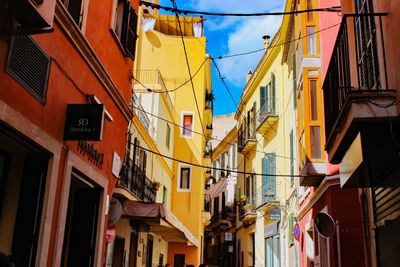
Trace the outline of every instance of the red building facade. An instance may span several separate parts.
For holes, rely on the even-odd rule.
[[[102,1],[98,2],[78,0],[62,1],[46,0],[42,1],[7,1],[0,4],[0,199],[0,252],[12,255],[18,266],[103,266],[105,259],[105,234],[108,204],[118,177],[119,167],[125,153],[127,125],[134,115],[130,107],[131,87],[131,74],[135,47],[138,1]],[[91,104],[83,108],[104,107],[99,116],[86,117],[90,110],[83,110],[84,119],[77,122],[78,131],[91,124],[93,119],[102,126],[100,140],[66,140],[65,126],[67,109],[69,104]]]

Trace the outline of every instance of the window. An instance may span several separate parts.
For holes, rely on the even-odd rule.
[[[167,189],[164,185],[163,188],[163,199],[162,203],[165,204],[167,203]]]
[[[126,54],[133,59],[135,54],[137,34],[137,15],[134,9],[127,0],[115,0],[112,18],[111,29],[115,36],[119,41],[123,48]]]
[[[309,55],[313,55],[317,54],[317,47],[316,49],[317,44],[316,40],[316,36],[315,31],[316,33],[316,27],[314,26],[308,26],[306,27],[307,41],[307,52]]]
[[[191,114],[185,113],[184,115],[183,113],[182,120],[181,137],[192,137],[193,125],[193,114]]]
[[[62,2],[67,9],[72,18],[76,24],[79,28],[82,28],[84,11],[85,0],[63,0]]]
[[[380,87],[379,63],[377,51],[376,28],[374,16],[355,16],[355,22],[356,40],[359,80],[360,86],[364,89],[379,89]],[[359,14],[373,14],[374,12],[372,1],[362,0],[356,0],[356,12]]]
[[[308,12],[307,15],[307,20],[308,22],[312,22],[313,20],[313,12]],[[312,2],[313,0],[307,0],[307,8],[305,9],[309,10],[313,8],[313,6]]]
[[[318,120],[318,104],[317,85],[317,81],[315,80],[309,80],[310,92],[310,102],[311,116],[311,120]]]
[[[266,153],[264,157],[262,159],[262,192],[262,198],[263,202],[271,201],[271,200],[275,199],[276,195],[276,157],[275,153]]]
[[[169,150],[170,147],[170,130],[171,132],[169,124],[167,122],[166,127],[166,145]]]
[[[260,89],[260,99],[261,111],[262,113],[275,114],[276,108],[276,98],[275,100],[276,95],[275,82],[275,77],[274,73],[271,73],[270,81],[269,81],[267,86],[261,86]]]
[[[190,179],[191,171],[190,166],[180,166],[179,179],[179,185],[178,189],[182,191],[186,191],[190,190]]]

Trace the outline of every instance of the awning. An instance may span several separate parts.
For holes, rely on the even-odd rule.
[[[199,242],[197,238],[182,224],[176,216],[161,203],[154,203],[142,202],[131,200],[126,200],[123,204],[123,216],[135,218],[140,219],[150,226],[150,231],[154,233],[163,237],[166,241],[173,242],[188,242],[192,245],[199,247]]]

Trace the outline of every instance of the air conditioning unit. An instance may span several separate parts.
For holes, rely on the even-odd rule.
[[[55,8],[57,0],[6,0],[9,6],[9,10],[17,22],[17,26],[15,30],[16,33],[25,34],[31,34],[47,32],[52,31],[53,21],[55,12]]]

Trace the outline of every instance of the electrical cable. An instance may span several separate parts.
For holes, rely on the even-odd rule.
[[[221,171],[241,174],[245,174],[259,176],[271,176],[284,178],[301,177],[305,177],[301,175],[281,174],[264,174],[251,172],[247,172],[229,169],[202,165],[200,164],[193,163],[175,158],[168,156],[152,150],[145,148],[141,146],[137,146],[140,148],[148,152],[168,159],[174,161],[192,166],[211,170],[217,170]]]
[[[178,26],[183,47],[185,58],[186,63],[188,71],[192,90],[194,97],[195,102],[199,118],[201,126],[204,136],[206,136],[206,134],[203,123],[197,98],[194,86],[193,79],[191,72],[189,60],[184,39],[182,28],[179,18],[179,13],[177,12],[175,12],[176,18],[177,18]],[[171,0],[172,3],[177,10],[177,5],[175,1],[176,0]]]
[[[182,14],[186,15],[191,14],[211,16],[220,16],[222,17],[227,16],[246,17],[269,16],[295,15],[296,14],[315,12],[334,12],[336,13],[341,11],[341,6],[335,6],[323,8],[319,8],[303,10],[298,10],[286,12],[270,12],[248,13],[223,13],[213,12],[199,11],[178,9],[175,3],[172,7],[168,7],[153,3],[145,1],[139,1],[139,3],[144,5],[153,9],[162,9],[166,11],[171,12],[178,14]]]
[[[192,80],[193,80],[196,75],[197,77],[197,75],[203,67],[206,62],[206,61],[210,59],[210,57],[206,57],[202,63],[197,69],[193,76],[175,88],[170,90],[160,91],[156,91],[150,88],[145,85],[139,80],[133,76],[132,75],[132,79],[138,83],[145,88],[148,92],[159,93],[167,93],[174,92],[178,90],[188,83]]]
[[[252,54],[259,52],[264,51],[271,48],[277,47],[301,40],[308,37],[324,31],[328,30],[337,26],[341,24],[342,23],[337,23],[332,25],[314,32],[308,34],[297,38],[292,40],[287,41],[277,44],[268,46],[268,48],[262,48],[245,52],[241,53],[234,54],[228,55],[224,55],[216,57],[214,58],[217,59],[222,59],[236,57]]]
[[[148,112],[145,110],[135,106],[133,106],[133,108],[139,111],[144,113],[161,120],[165,122],[173,125],[183,129],[184,128],[183,126],[156,115],[150,112]],[[214,140],[229,145],[234,145],[237,143],[232,143],[222,140],[224,139],[220,139],[213,137],[211,137],[210,140]],[[204,136],[203,135],[203,134],[194,130],[188,129],[187,130],[195,134]],[[288,160],[292,159],[289,157],[282,156],[280,155],[275,155],[278,157],[283,158]],[[264,151],[256,150],[248,150],[254,152],[265,153]]]

